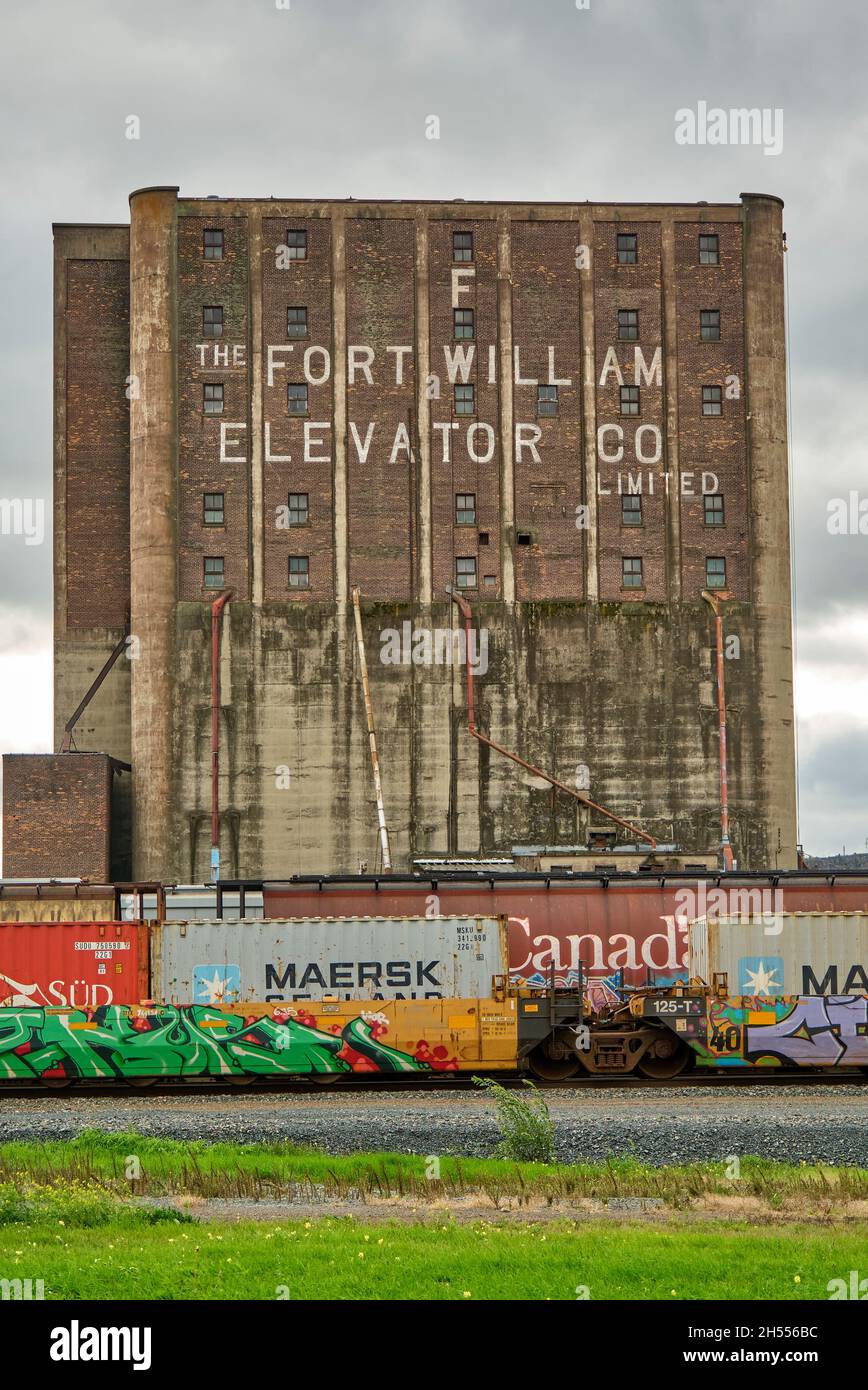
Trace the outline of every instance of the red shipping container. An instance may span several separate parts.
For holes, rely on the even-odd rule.
[[[756,913],[868,911],[868,877],[829,884],[823,876],[797,881],[739,879],[737,874],[728,879],[623,882],[597,883],[560,879],[428,880],[406,883],[379,881],[380,886],[350,879],[331,882],[284,884],[265,890],[265,916],[462,914],[507,915],[509,924],[510,973],[513,983],[548,984],[553,962],[556,985],[574,984],[580,961],[586,974],[599,980],[614,977],[623,967],[625,983],[665,985],[686,977],[688,922],[708,914]]]
[[[0,923],[0,1007],[52,1006],[67,1005],[79,1008],[91,1008],[106,1004],[135,1004],[148,997],[148,930],[140,922],[73,922],[23,923]]]

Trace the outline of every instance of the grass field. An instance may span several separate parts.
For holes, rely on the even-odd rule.
[[[204,1224],[141,1216],[140,1212],[86,1227],[44,1221],[0,1227],[0,1278],[43,1278],[47,1299],[295,1299],[456,1300],[691,1299],[824,1299],[829,1281],[865,1264],[866,1231],[826,1230],[795,1224],[781,1225],[772,1234],[760,1227],[731,1222],[663,1231],[634,1223],[588,1222],[498,1226],[482,1222],[463,1227],[448,1221],[435,1225],[360,1224],[353,1220],[325,1218],[314,1222]]]
[[[756,1197],[775,1209],[790,1201],[808,1201],[817,1212],[831,1211],[843,1201],[868,1200],[868,1169],[786,1164],[752,1157],[742,1158],[738,1180],[734,1181],[724,1162],[655,1167],[630,1158],[610,1159],[603,1163],[566,1165],[515,1162],[501,1159],[439,1159],[439,1178],[431,1179],[432,1168],[426,1157],[384,1152],[334,1156],[288,1143],[260,1144],[208,1144],[88,1131],[72,1141],[0,1144],[0,1184],[30,1178],[43,1185],[61,1179],[138,1194],[189,1193],[200,1196],[262,1198],[309,1186],[339,1198],[349,1191],[370,1197],[401,1196],[423,1200],[477,1193],[494,1204],[503,1197],[563,1200],[590,1198],[652,1197],[678,1209],[705,1195]]]
[[[0,1280],[42,1279],[47,1299],[410,1299],[427,1300],[720,1299],[826,1299],[828,1283],[863,1267],[868,1257],[868,1223],[861,1212],[868,1189],[868,1172],[795,1166],[745,1159],[738,1183],[728,1178],[723,1163],[655,1169],[631,1160],[567,1167],[488,1160],[442,1160],[439,1182],[425,1179],[426,1159],[388,1153],[334,1157],[288,1145],[210,1145],[90,1133],[72,1142],[0,1145]],[[602,1219],[577,1208],[583,1200],[653,1196],[666,1207],[661,1220],[636,1220],[635,1213]],[[712,1210],[733,1194],[761,1201],[775,1221]],[[214,1220],[214,1198],[249,1209],[264,1198],[263,1219]],[[303,1200],[305,1186],[316,1192],[322,1216],[303,1220],[286,1199]],[[402,1219],[381,1219],[383,1198],[398,1202]],[[349,1196],[360,1216],[328,1214]],[[180,1211],[167,1204],[183,1196],[191,1204]],[[497,1209],[510,1196],[510,1219]],[[128,1181],[129,1160],[140,1176]],[[275,1218],[274,1200],[286,1203]]]

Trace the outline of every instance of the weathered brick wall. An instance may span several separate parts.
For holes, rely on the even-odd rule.
[[[96,753],[73,753],[58,755],[3,755],[3,873],[6,878],[48,877],[82,877],[98,883],[110,882],[111,783],[113,774],[108,756]]]
[[[415,227],[412,219],[383,218],[347,219],[346,230],[347,300],[347,343],[373,348],[375,356],[370,368],[373,384],[368,384],[365,373],[358,365],[347,387],[350,582],[387,600],[411,598],[415,557],[415,470],[411,468],[403,441],[394,449],[398,425],[405,424],[413,453],[417,453],[415,342]],[[396,353],[387,353],[387,347],[411,347],[411,353],[400,355],[402,384],[397,383]],[[360,460],[371,424],[374,428],[365,462]],[[360,443],[358,447],[348,427],[354,423]]]
[[[680,469],[694,471],[696,495],[682,497],[681,520],[682,577],[684,599],[693,599],[705,587],[707,555],[726,557],[728,590],[739,599],[749,599],[747,455],[746,451],[742,228],[737,223],[684,223],[676,227],[675,253],[676,265]],[[714,473],[724,498],[725,525],[710,527],[705,524],[703,499],[699,492],[702,472]],[[705,309],[720,310],[720,342],[703,342],[700,337],[700,312]],[[720,264],[714,267],[699,264],[699,234],[718,234]],[[702,386],[719,385],[723,391],[722,416],[702,416]],[[726,384],[730,377],[738,378],[739,397],[728,399]]]
[[[248,251],[246,217],[207,216],[178,218],[178,351],[179,591],[180,598],[209,598],[204,582],[204,556],[223,556],[225,584],[240,598],[249,596],[249,432]],[[204,493],[224,493],[224,526],[204,524]],[[203,384],[223,383],[224,402],[222,415],[206,416],[203,407]],[[223,310],[223,334],[217,338],[203,336],[203,306],[220,306]],[[203,254],[203,234],[206,227],[224,232],[223,259],[206,259]],[[242,458],[240,462],[220,462],[221,425],[246,424],[246,430],[227,430],[226,459]]]
[[[262,218],[262,248],[263,418],[270,425],[271,455],[279,459],[290,455],[291,462],[264,462],[264,595],[267,601],[330,602],[334,596],[333,489],[334,429],[310,430],[310,438],[322,441],[308,448],[309,460],[305,461],[305,423],[333,422],[334,361],[332,315],[332,227],[328,218]],[[289,417],[286,385],[305,383],[304,360],[306,350],[313,345],[325,347],[330,355],[330,372],[321,384],[308,384],[308,418]],[[268,383],[266,354],[268,345],[287,344],[287,307],[307,307],[309,338],[292,342],[292,351],[279,354],[286,367],[273,369],[271,387]],[[309,523],[303,528],[277,529],[277,507],[287,507],[289,492],[309,495]],[[307,257],[278,268],[277,248],[285,244],[289,229],[307,231]],[[310,589],[288,589],[288,556],[308,555]],[[310,375],[319,378],[326,373],[321,354],[310,357]]]
[[[519,348],[521,376],[549,384],[549,347],[554,347],[554,375],[572,383],[558,387],[558,415],[537,417],[537,385],[514,385],[514,421],[538,426],[543,432],[537,448],[539,463],[526,446],[515,466],[515,532],[530,533],[532,544],[515,546],[516,598],[584,597],[583,530],[576,528],[576,508],[585,501],[582,462],[582,379],[579,269],[576,265],[577,226],[568,222],[547,221],[542,223],[513,222],[511,236],[513,342]]]
[[[66,559],[67,601],[66,624],[69,631],[123,626],[129,607],[129,408],[125,392],[129,365],[129,267],[126,261],[70,259],[66,263]]]

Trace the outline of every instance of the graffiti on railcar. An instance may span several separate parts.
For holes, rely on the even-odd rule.
[[[447,1069],[455,1060],[433,1054],[426,1043],[417,1045],[416,1055],[390,1047],[383,1039],[389,1030],[385,1014],[364,1012],[321,1029],[313,1016],[294,1009],[276,1010],[270,1015],[247,1015],[199,1005],[165,1006],[148,1013],[117,1004],[89,1010],[54,1011],[34,1006],[0,1011],[0,1079],[70,1079],[109,1080],[120,1078],[311,1074],[365,1072],[395,1074]]]
[[[868,997],[864,996],[804,996],[785,1001],[788,1007],[784,1015],[762,1024],[748,1022],[744,1052],[749,1063],[766,1057],[775,1058],[783,1064],[802,1066],[868,1066]]]

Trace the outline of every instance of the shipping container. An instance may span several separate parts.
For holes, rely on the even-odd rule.
[[[169,922],[151,927],[151,998],[165,1004],[215,1004],[260,1003],[315,999],[331,994],[341,999],[389,999],[486,998],[491,994],[493,977],[507,974],[506,923],[495,917],[378,918],[316,918],[235,922],[211,921]]]
[[[711,984],[715,975],[727,975],[727,992],[731,997],[828,995],[833,996],[868,993],[868,912],[785,912],[780,915],[700,919],[690,924],[689,936],[689,975]]]
[[[90,922],[115,920],[115,889],[108,885],[44,884],[7,882],[0,884],[0,922],[28,922],[37,923],[71,921]]]
[[[89,922],[66,922],[14,923],[0,923],[0,1007],[61,1006],[92,1008],[107,1004],[135,1004],[148,998],[149,988],[147,927],[141,923]]]
[[[412,881],[354,878],[303,880],[265,887],[265,916],[386,914],[465,913],[508,917],[511,983],[542,987],[550,983],[553,965],[556,986],[575,986],[580,961],[587,976],[615,983],[622,968],[626,984],[664,986],[686,979],[689,923],[704,915],[754,915],[783,912],[868,912],[868,876],[817,875],[744,877],[737,874],[707,878],[650,874],[646,880],[572,880],[567,877],[478,874],[460,880],[422,876]]]

